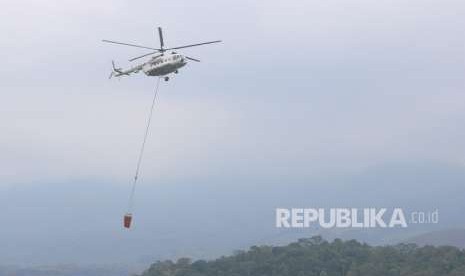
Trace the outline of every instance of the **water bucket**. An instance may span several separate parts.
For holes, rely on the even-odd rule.
[[[132,215],[133,214],[128,213],[124,215],[123,223],[125,228],[129,228],[131,227]]]

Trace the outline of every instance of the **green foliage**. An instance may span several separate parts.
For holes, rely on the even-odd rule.
[[[412,244],[402,244],[394,246],[383,246],[373,247],[366,244],[362,244],[354,240],[344,241],[337,239],[332,242],[328,242],[319,237],[313,237],[308,239],[301,239],[286,246],[253,246],[247,251],[237,251],[231,256],[209,261],[198,260],[194,262],[185,258],[180,259],[176,262],[168,261],[154,263],[142,276],[279,276],[414,276],[465,276],[465,251],[452,247],[436,247],[428,246],[420,248]]]

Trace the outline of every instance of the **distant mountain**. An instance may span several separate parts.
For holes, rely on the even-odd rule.
[[[448,229],[446,230],[436,231],[423,234],[415,236],[405,241],[409,243],[414,243],[420,246],[428,245],[439,246],[445,245],[454,246],[460,248],[465,249],[465,229]]]
[[[58,265],[56,266],[27,267],[11,266],[0,266],[0,276],[125,276],[132,275],[135,271],[123,266],[88,266],[66,265]]]
[[[137,211],[134,215],[134,226],[129,232],[122,229],[121,216],[124,212],[128,192],[126,184],[108,183],[102,180],[86,180],[67,183],[38,183],[34,185],[19,185],[9,189],[0,187],[0,202],[3,222],[0,238],[0,256],[1,264],[37,266],[73,263],[80,265],[113,263],[149,265],[157,260],[174,259],[185,256],[194,259],[212,259],[255,244],[285,245],[302,237],[320,235],[329,241],[339,237],[344,240],[353,239],[373,245],[396,244],[419,234],[449,228],[462,227],[465,220],[465,202],[463,198],[465,191],[465,171],[463,167],[452,167],[440,164],[420,165],[402,163],[376,167],[357,172],[322,176],[295,177],[291,174],[279,178],[272,176],[237,175],[232,171],[227,175],[214,175],[207,178],[175,179],[158,183],[146,181],[137,196]],[[373,207],[386,208],[401,207],[407,212],[440,210],[440,224],[419,224],[399,229],[329,229],[284,229],[275,227],[275,208],[336,208],[340,207],[360,208]]]

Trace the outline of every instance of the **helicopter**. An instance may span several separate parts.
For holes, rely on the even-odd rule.
[[[169,48],[165,48],[162,28],[158,26],[158,32],[160,43],[160,48],[155,48],[134,44],[108,40],[102,40],[102,42],[147,49],[152,50],[152,51],[146,54],[130,59],[129,62],[145,57],[153,55],[148,61],[125,70],[121,68],[117,68],[113,60],[112,63],[112,71],[109,77],[110,80],[113,77],[128,76],[134,73],[138,73],[142,71],[148,76],[155,76],[164,77],[164,81],[169,81],[169,74],[173,73],[178,74],[178,70],[186,65],[188,60],[198,62],[201,60],[177,53],[175,50],[222,42],[220,40],[212,41],[187,45]]]

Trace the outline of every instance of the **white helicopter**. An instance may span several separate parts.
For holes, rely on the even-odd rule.
[[[187,64],[187,60],[190,60],[200,62],[200,60],[194,58],[179,54],[173,51],[170,53],[164,53],[167,51],[175,50],[209,44],[218,43],[222,41],[220,40],[200,43],[175,47],[169,48],[164,48],[164,43],[162,29],[158,26],[158,31],[160,42],[160,48],[156,48],[121,42],[106,40],[101,40],[104,42],[140,48],[154,50],[151,52],[131,59],[128,61],[132,61],[155,54],[159,54],[150,58],[152,59],[126,70],[116,67],[114,62],[112,60],[113,70],[108,78],[117,77],[125,75],[129,75],[133,73],[137,73],[142,70],[147,76],[164,76],[165,81],[169,81],[169,74],[173,73],[177,74],[179,69]]]

